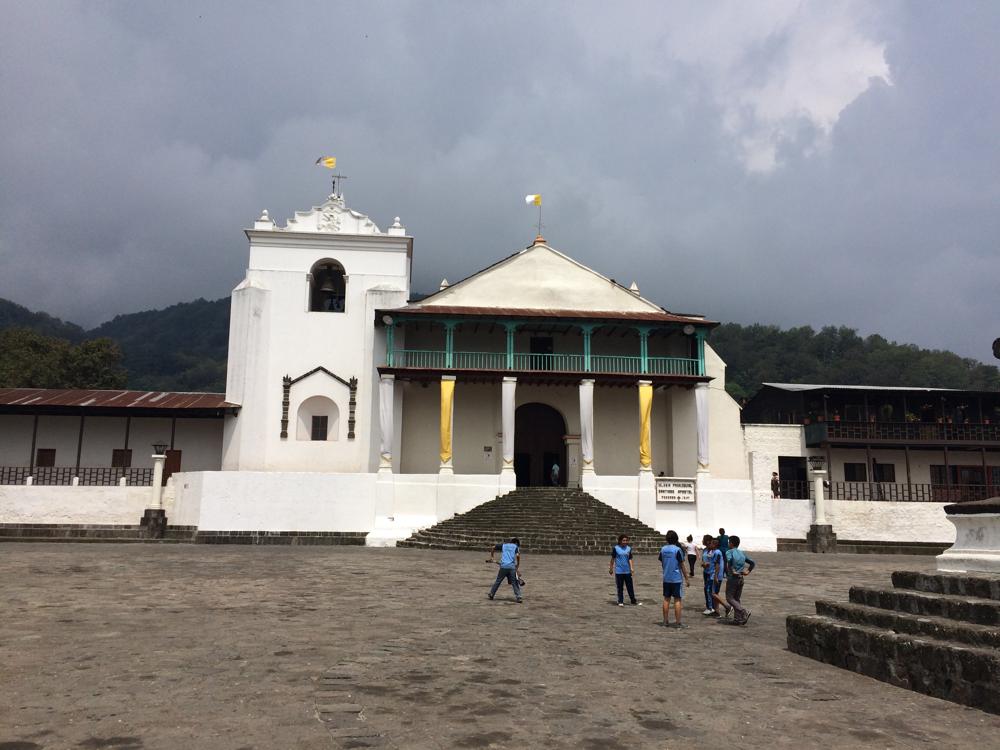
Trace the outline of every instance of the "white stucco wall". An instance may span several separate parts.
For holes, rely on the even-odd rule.
[[[221,466],[223,420],[219,418],[176,418],[173,447],[181,452],[182,469],[199,470],[218,470]],[[111,467],[113,450],[125,447],[126,417],[89,416],[85,418],[80,463],[81,467]],[[73,416],[39,416],[36,449],[56,448],[56,467],[75,467],[80,431],[80,418]],[[23,415],[0,415],[0,466],[30,466],[33,417]],[[170,446],[171,418],[133,417],[129,429],[128,447],[132,450],[132,467],[152,467],[152,444],[158,441]]]
[[[955,538],[955,526],[947,521],[943,508],[945,503],[913,502],[826,501],[827,522],[833,525],[834,531],[841,540],[934,542],[952,544]],[[772,501],[773,524],[778,538],[805,539],[813,517],[813,504],[810,500],[781,499]]]
[[[26,486],[0,485],[0,523],[127,525],[139,524],[145,509],[151,505],[151,489],[147,487],[118,487]]]

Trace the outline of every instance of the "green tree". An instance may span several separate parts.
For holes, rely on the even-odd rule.
[[[92,389],[116,389],[125,388],[129,375],[121,365],[122,353],[117,343],[108,338],[101,338],[86,341],[68,350],[64,363],[63,380],[65,388]]]
[[[128,374],[121,366],[122,354],[117,344],[109,339],[97,339],[84,342],[75,347],[61,339],[49,337],[25,328],[10,328],[0,332],[0,387],[40,388],[115,389],[124,387]]]
[[[63,340],[49,337],[26,328],[8,328],[0,332],[0,387],[47,388],[62,388],[62,378],[65,359],[70,348],[69,343]]]

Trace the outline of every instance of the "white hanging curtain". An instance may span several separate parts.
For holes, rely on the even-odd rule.
[[[505,379],[502,383],[502,456],[504,465],[512,467],[514,456],[515,424],[515,395],[516,381]]]
[[[707,384],[699,384],[695,389],[697,424],[697,443],[698,463],[700,467],[707,467],[709,463],[709,407],[708,400],[709,392]]]
[[[584,466],[592,466],[593,460],[593,381],[584,381],[579,385],[580,405],[581,441],[581,453]]]
[[[393,414],[393,408],[394,378],[383,378],[380,380],[379,407],[380,427],[381,433],[380,452],[383,458],[391,458],[392,450],[394,425]]]

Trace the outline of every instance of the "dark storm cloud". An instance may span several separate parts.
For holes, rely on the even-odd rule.
[[[223,297],[242,276],[247,249],[241,232],[265,206],[278,221],[324,199],[328,176],[311,164],[320,153],[335,153],[347,174],[347,202],[385,226],[398,214],[416,239],[414,290],[434,289],[441,277],[460,278],[530,242],[534,215],[521,200],[530,191],[545,195],[544,232],[550,243],[672,309],[743,322],[839,324],[985,359],[1000,328],[996,289],[998,279],[1000,83],[1000,7],[987,3],[960,6],[798,3],[682,5],[399,3],[112,3],[11,3],[5,4],[0,37],[0,260],[0,296],[89,325],[118,314],[202,296]]]

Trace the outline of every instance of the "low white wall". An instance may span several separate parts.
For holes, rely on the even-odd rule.
[[[0,485],[0,523],[116,525],[137,525],[151,502],[151,487],[137,487],[103,486],[97,487]]]
[[[302,472],[272,472],[220,471],[184,473],[182,482],[178,479],[177,515],[171,522],[180,524],[179,518],[190,519],[197,503],[197,525],[201,531],[370,531],[374,524],[375,500],[375,474],[358,473],[344,474]]]
[[[955,527],[947,521],[943,508],[945,503],[909,502],[828,501],[826,507],[827,521],[833,525],[833,529],[840,540],[933,542],[952,544],[955,540]],[[772,516],[775,533],[779,538],[804,539],[809,529],[813,517],[812,500],[778,499],[772,501]]]

